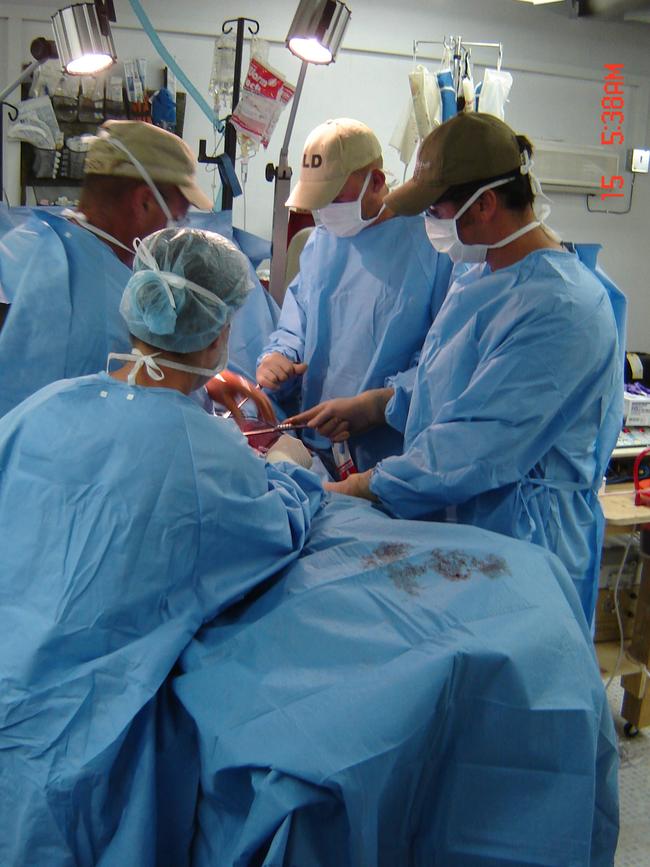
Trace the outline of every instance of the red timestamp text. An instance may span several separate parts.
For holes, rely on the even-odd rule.
[[[602,145],[622,145],[625,140],[623,131],[625,102],[625,95],[624,64],[604,64],[605,75],[603,83],[603,94],[600,102],[601,106],[600,121],[602,125],[600,139]],[[601,176],[601,199],[624,196],[624,178],[620,176]]]

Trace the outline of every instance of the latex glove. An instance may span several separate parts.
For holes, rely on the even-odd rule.
[[[243,421],[244,417],[237,404],[248,398],[255,403],[259,415],[271,425],[277,424],[277,420],[270,400],[264,393],[251,382],[244,377],[227,370],[224,370],[211,379],[205,386],[212,400],[226,407],[237,422]]]
[[[265,356],[260,363],[256,371],[257,380],[260,386],[273,390],[277,389],[279,386],[288,380],[303,374],[307,369],[308,365],[305,363],[294,363],[285,356],[278,352],[274,352]]]
[[[349,476],[344,480],[340,482],[325,482],[323,485],[324,489],[333,492],[366,499],[372,502],[379,502],[378,498],[373,495],[370,488],[372,469],[361,473],[356,473]]]
[[[287,420],[294,424],[306,424],[334,442],[341,442],[353,435],[358,434],[385,423],[385,408],[394,393],[393,388],[372,389],[350,398],[337,398],[326,401]]]
[[[311,468],[312,462],[311,454],[300,440],[293,436],[283,434],[277,441],[268,451],[266,455],[266,460],[272,463],[283,461],[288,461],[303,467],[307,469]]]

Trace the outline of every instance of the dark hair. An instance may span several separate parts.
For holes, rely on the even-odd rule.
[[[494,189],[495,194],[500,198],[504,207],[511,210],[522,211],[533,204],[534,198],[534,193],[531,187],[529,175],[520,174],[516,168],[513,171],[451,187],[437,200],[436,204],[448,201],[462,205],[481,187],[494,181],[509,177],[515,172],[516,176],[512,181]],[[517,135],[517,140],[521,154],[526,151],[531,158],[533,151],[533,146],[526,136]]]

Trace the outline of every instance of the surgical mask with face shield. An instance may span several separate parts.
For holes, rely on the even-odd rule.
[[[488,183],[478,189],[459,210],[453,218],[441,219],[427,213],[425,217],[425,226],[430,242],[438,252],[447,254],[454,263],[484,263],[489,250],[501,248],[543,224],[550,214],[549,200],[543,193],[539,182],[532,172],[532,162],[527,152],[523,151],[520,174],[528,175],[535,195],[533,209],[536,219],[499,241],[492,244],[463,244],[458,235],[457,220],[488,190],[500,187],[515,179],[515,175]]]
[[[372,174],[371,170],[367,175],[361,190],[357,199],[351,202],[334,202],[315,212],[316,221],[321,224],[332,234],[338,237],[352,237],[356,235],[367,226],[375,222],[386,208],[383,204],[377,215],[367,219],[362,218],[362,200],[369,186]]]

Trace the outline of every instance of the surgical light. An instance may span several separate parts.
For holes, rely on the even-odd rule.
[[[328,64],[334,61],[340,45],[351,14],[350,10],[342,0],[301,0],[298,6],[287,36],[286,44],[290,51],[304,61],[316,64]]]
[[[82,3],[74,4],[59,11],[52,16],[52,24],[59,57],[64,71],[73,75],[93,74],[104,70],[113,65],[117,57],[108,20],[115,20],[112,0],[98,0],[94,3]]]

